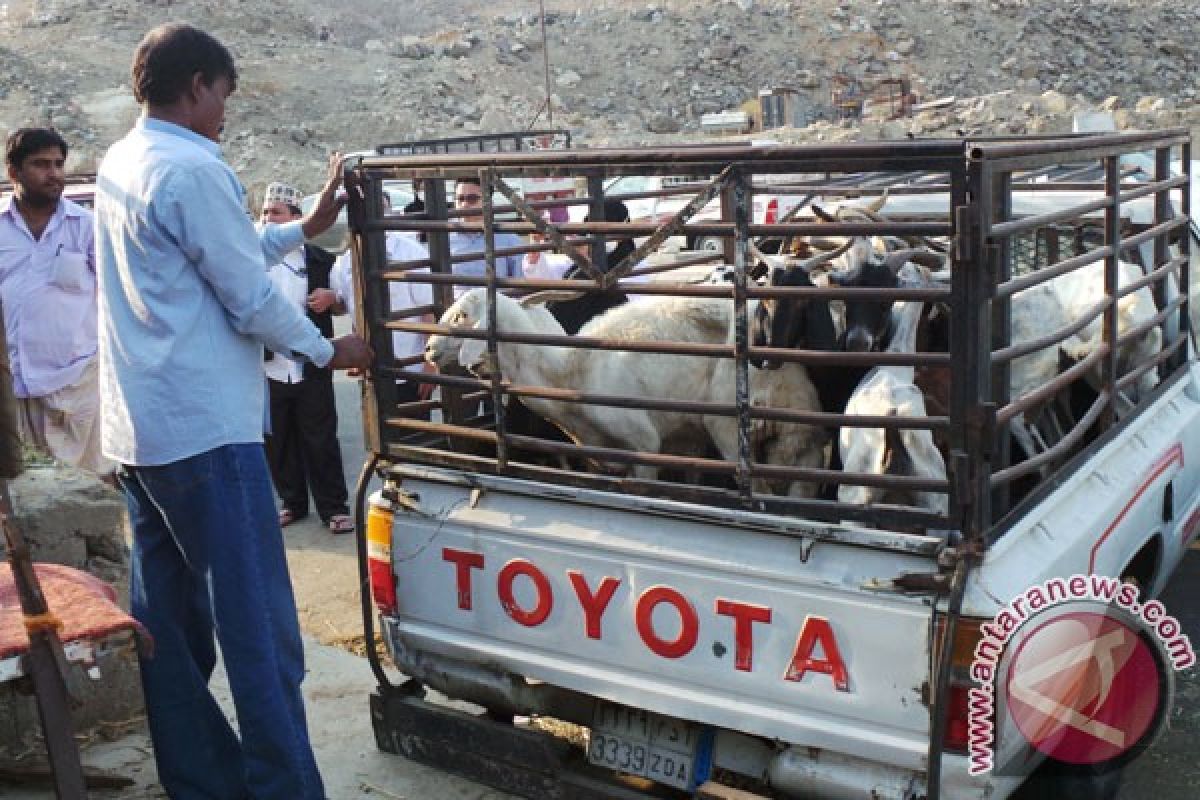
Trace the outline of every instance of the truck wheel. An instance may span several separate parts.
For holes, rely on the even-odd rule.
[[[1010,800],[1116,800],[1121,781],[1122,770],[1112,768],[1099,771],[1093,768],[1065,764],[1048,760],[1039,766],[1012,796]]]

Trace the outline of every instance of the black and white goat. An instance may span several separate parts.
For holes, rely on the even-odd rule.
[[[946,480],[945,462],[928,428],[877,428],[843,427],[839,435],[839,451],[845,472],[916,477],[938,480]],[[880,366],[872,369],[855,389],[846,405],[845,413],[850,416],[869,416],[923,418],[927,416],[924,392],[916,385],[914,366]],[[946,514],[949,498],[942,492],[859,486],[844,484],[838,490],[838,501],[866,506],[885,503],[922,508],[938,514]],[[914,353],[924,302],[910,301],[895,304],[892,311],[892,332],[885,352]],[[915,264],[907,263],[898,271],[898,286],[905,288],[925,288],[933,285],[928,272]]]

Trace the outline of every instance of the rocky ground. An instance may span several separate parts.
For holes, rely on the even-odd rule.
[[[570,127],[581,144],[643,143],[698,138],[701,114],[737,107],[767,85],[798,88],[804,126],[779,132],[784,141],[838,140],[1066,131],[1075,110],[1111,109],[1122,129],[1185,125],[1200,133],[1198,86],[1200,7],[1194,3],[1118,0],[1079,3],[1066,0],[735,0],[668,0],[654,5],[616,0],[587,3],[546,0],[546,49],[533,0],[460,0],[452,5],[424,0],[348,0],[342,3],[295,0],[283,6],[220,0],[7,0],[0,13],[0,131],[35,122],[63,129],[75,148],[71,166],[87,170],[136,115],[127,78],[132,50],[144,31],[164,21],[193,21],[231,46],[242,74],[227,124],[226,154],[252,191],[275,177],[315,190],[329,148],[362,149],[387,141],[543,126],[550,121],[544,101],[548,82],[554,125]],[[831,82],[838,73],[870,85],[889,76],[909,80],[919,100],[955,99],[901,120],[837,121],[830,103]]]

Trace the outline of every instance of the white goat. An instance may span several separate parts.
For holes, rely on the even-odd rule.
[[[486,375],[496,368],[508,380],[518,384],[568,388],[584,393],[623,395],[653,400],[694,400],[732,404],[734,395],[733,363],[727,359],[530,345],[498,342],[496,365],[486,364],[484,342],[434,334],[427,342],[426,359],[441,368],[457,360],[464,366]],[[737,458],[737,422],[735,418],[588,405],[528,397],[522,399],[530,409],[554,423],[579,444],[660,453],[666,442],[709,435],[725,459]],[[621,305],[593,319],[580,330],[578,336],[635,341],[679,341],[717,344],[726,342],[730,336],[732,304],[728,300],[661,297],[645,303]],[[793,424],[755,420],[750,441],[769,463],[813,465],[811,450],[822,452],[820,430]],[[802,367],[797,365],[779,378],[765,371],[752,370],[751,403],[809,410],[818,408],[815,391]],[[526,305],[504,295],[496,295],[498,333],[565,335],[560,325],[542,305]],[[487,330],[486,290],[476,289],[466,293],[442,315],[441,324]],[[791,495],[812,496],[816,487],[796,482],[787,489]],[[657,468],[637,464],[632,471],[639,478],[655,479]]]
[[[877,475],[901,475],[941,480],[947,479],[945,463],[929,429],[894,429],[842,427],[839,437],[839,445],[844,471]],[[914,366],[879,366],[870,371],[855,390],[846,406],[846,414],[858,416],[897,416],[921,419],[926,416],[925,397],[914,381]],[[945,515],[949,499],[941,492],[895,490],[876,487],[841,485],[838,492],[839,502],[866,505],[887,502],[910,505]],[[895,303],[893,310],[893,333],[886,352],[913,353],[924,303],[919,302]],[[928,273],[917,265],[907,264],[899,271],[900,285],[906,288],[923,288],[931,284]]]
[[[1016,343],[1041,339],[1079,319],[1104,297],[1104,262],[1097,262],[1014,294],[1011,303],[1011,341]],[[1073,361],[1085,360],[1103,341],[1103,314],[1055,347],[1047,347],[1014,360],[1010,368],[1009,397],[1015,400],[1043,386],[1060,373],[1060,353]],[[1162,333],[1157,325],[1118,346],[1117,354],[1117,375],[1122,376],[1153,359],[1162,348]],[[1117,300],[1117,336],[1123,336],[1155,316],[1157,309],[1150,287],[1144,287]],[[1118,414],[1124,414],[1158,385],[1158,374],[1152,369],[1143,373],[1136,382],[1112,400]],[[1022,419],[1016,418],[1011,430],[1028,457],[1036,453],[1032,433]],[[1119,285],[1124,286],[1142,278],[1144,272],[1135,264],[1119,262]],[[1084,377],[1098,390],[1102,385],[1103,368],[1099,364]]]

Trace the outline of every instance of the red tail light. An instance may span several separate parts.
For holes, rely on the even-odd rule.
[[[956,752],[965,753],[968,748],[969,724],[968,714],[969,710],[969,684],[952,682],[949,688],[947,724],[943,741],[944,749],[949,752]]]
[[[764,224],[772,224],[776,223],[778,216],[778,207],[779,205],[778,198],[772,198],[768,204],[764,219]]]
[[[395,614],[397,610],[396,580],[391,557],[392,548],[391,541],[393,522],[393,515],[390,508],[372,503],[367,516],[367,531],[368,573],[370,588],[377,608],[383,614]]]
[[[959,619],[951,647],[951,674],[947,697],[947,723],[943,740],[943,747],[948,752],[967,753],[969,746],[969,736],[970,690],[973,684],[968,676],[976,646],[982,637],[981,626],[984,620],[964,617]],[[944,617],[938,617],[935,630],[935,643],[940,640],[942,629],[945,623]],[[932,667],[936,671],[937,655],[935,651]]]

